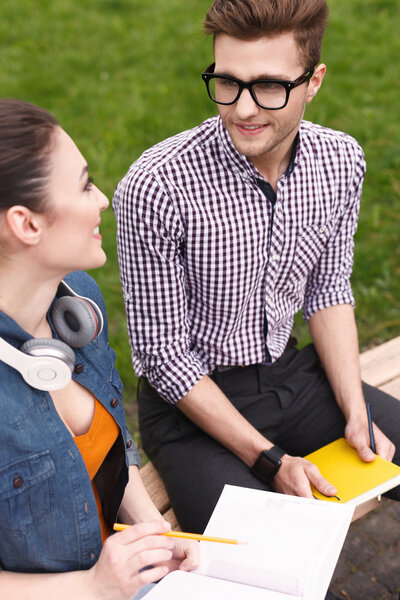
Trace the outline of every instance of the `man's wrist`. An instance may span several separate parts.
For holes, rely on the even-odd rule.
[[[279,447],[275,445],[268,450],[263,450],[258,457],[251,469],[253,475],[262,481],[270,484],[279,470],[282,464],[282,457],[287,453]]]

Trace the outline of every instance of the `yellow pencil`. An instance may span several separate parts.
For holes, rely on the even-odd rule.
[[[183,532],[175,531],[170,531],[160,534],[165,536],[172,537],[190,539],[201,541],[217,542],[221,543],[234,544],[241,544],[247,542],[241,542],[237,540],[225,538],[216,537],[208,536],[200,534]],[[113,529],[117,531],[121,531],[131,526],[130,525],[115,523]]]

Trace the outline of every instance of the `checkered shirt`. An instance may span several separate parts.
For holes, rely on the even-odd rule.
[[[222,365],[243,365],[274,362],[283,353],[292,329],[294,315],[301,307],[306,321],[317,311],[338,304],[354,304],[350,281],[353,262],[353,237],[356,230],[365,165],[363,152],[355,140],[348,135],[305,121],[300,126],[297,148],[290,167],[278,182],[275,205],[268,199],[260,187],[265,181],[250,161],[236,150],[219,117],[213,117],[200,125],[166,140],[147,150],[131,167],[116,189],[113,205],[116,214],[119,265],[134,367],[137,376],[146,376],[151,384],[167,402],[174,403],[184,396],[203,375]]]

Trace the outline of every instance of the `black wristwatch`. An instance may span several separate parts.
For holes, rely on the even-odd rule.
[[[264,482],[270,483],[282,465],[281,457],[287,453],[276,445],[268,450],[262,451],[251,469],[252,473],[259,479]]]

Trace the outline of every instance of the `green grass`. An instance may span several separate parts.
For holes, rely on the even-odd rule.
[[[201,24],[211,0],[58,0],[2,0],[0,8],[0,87],[2,96],[21,98],[41,105],[53,112],[76,142],[87,159],[96,182],[111,199],[115,186],[130,164],[143,150],[164,138],[197,124],[215,112],[203,88],[200,73],[212,60],[212,41],[201,33]],[[365,150],[368,164],[359,229],[357,233],[353,285],[357,303],[360,345],[364,348],[400,334],[400,125],[398,102],[400,10],[398,0],[330,0],[331,16],[323,48],[323,59],[329,68],[323,86],[305,116],[327,126],[347,131],[359,140]],[[119,370],[126,386],[125,401],[131,425],[136,428],[134,396],[136,382],[131,366],[124,310],[120,290],[115,245],[115,223],[111,208],[103,218],[102,231],[108,261],[103,269],[93,272],[105,295],[110,321],[110,340],[117,353]],[[309,340],[307,328],[297,316],[295,330],[303,345]]]

